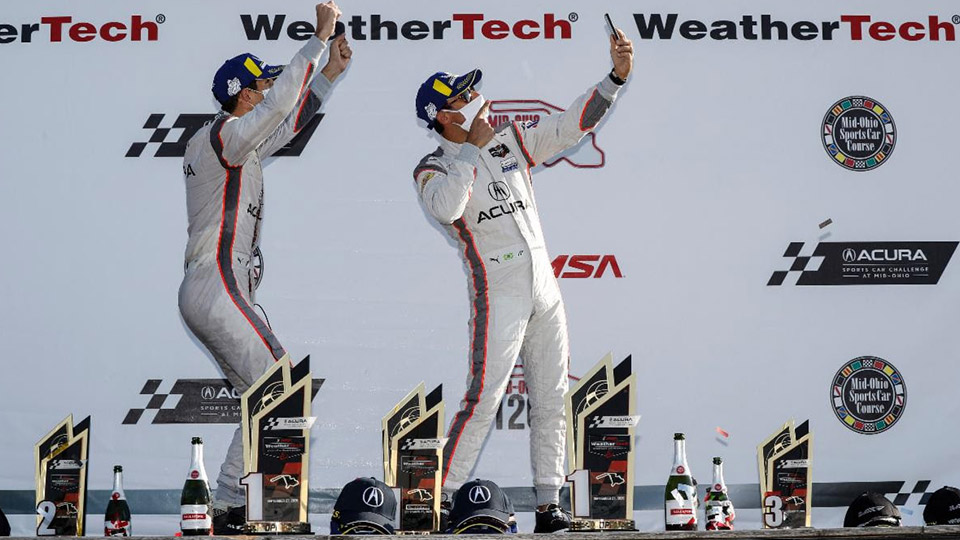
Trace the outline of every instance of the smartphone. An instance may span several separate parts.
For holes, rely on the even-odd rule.
[[[620,37],[609,15],[610,14],[605,13],[604,16],[610,35],[617,41]]]

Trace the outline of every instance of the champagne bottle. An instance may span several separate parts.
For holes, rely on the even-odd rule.
[[[184,536],[201,535],[212,535],[212,523],[210,508],[212,501],[206,473],[203,462],[203,443],[201,437],[193,437],[192,442],[192,452],[191,463],[181,495],[181,531]]]
[[[722,461],[721,457],[713,457],[713,483],[707,490],[705,498],[705,530],[722,530],[733,529],[733,523],[735,516],[733,504],[728,495],[728,491],[723,478]]]
[[[131,536],[131,513],[125,497],[122,485],[122,466],[116,465],[114,468],[114,480],[112,493],[106,509],[104,518],[105,536]]]
[[[698,498],[695,485],[686,459],[684,433],[675,433],[674,438],[674,463],[665,490],[665,497],[664,501],[666,530],[697,530],[697,514]]]

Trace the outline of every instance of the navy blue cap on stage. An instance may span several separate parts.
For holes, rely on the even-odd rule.
[[[450,517],[451,531],[455,534],[506,533],[510,531],[509,521],[514,509],[507,496],[493,481],[477,479],[462,485],[456,493]]]
[[[392,490],[384,483],[374,478],[356,478],[343,487],[335,504],[331,522],[331,534],[394,534],[394,519],[396,514],[397,502]]]

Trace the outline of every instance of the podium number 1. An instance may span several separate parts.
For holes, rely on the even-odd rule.
[[[247,521],[259,521],[263,520],[263,477],[262,473],[249,473],[239,480],[239,483],[246,488],[246,497]]]
[[[56,515],[56,505],[50,501],[44,500],[39,503],[36,510],[41,517],[41,521],[37,529],[37,536],[52,536],[56,535],[56,529],[52,527],[53,522]]]
[[[784,521],[783,502],[780,496],[773,495],[767,495],[764,499],[764,509],[763,518],[765,527],[776,528],[782,525]]]

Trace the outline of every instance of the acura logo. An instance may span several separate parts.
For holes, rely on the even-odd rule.
[[[215,398],[216,392],[214,388],[210,386],[206,386],[201,389],[201,397],[206,400],[211,400]]]
[[[851,248],[846,248],[842,253],[842,257],[845,262],[852,262],[856,259],[856,255],[855,251]]]
[[[493,181],[488,186],[488,194],[495,200],[500,201],[504,201],[509,198],[511,193],[507,184],[501,181]]]
[[[368,506],[375,508],[382,506],[384,499],[384,493],[377,487],[370,486],[364,491],[362,497],[364,503]]]
[[[472,503],[476,504],[480,504],[488,502],[491,498],[490,492],[488,488],[482,485],[478,485],[471,488],[469,495],[469,499]]]

